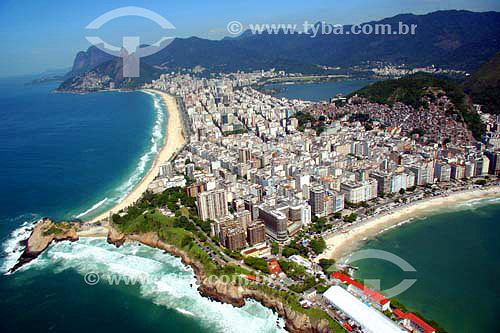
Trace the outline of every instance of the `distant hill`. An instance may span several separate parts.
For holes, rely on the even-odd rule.
[[[91,70],[89,70],[81,74],[68,78],[59,86],[58,91],[75,91],[77,92],[92,91],[110,88],[110,84],[113,83],[115,88],[135,88],[160,77],[161,71],[147,64],[143,63],[140,64],[140,77],[134,78],[123,78],[123,61],[119,57],[100,64]]]
[[[308,63],[335,66],[347,66],[358,65],[367,61],[380,61],[404,64],[416,67],[434,65],[441,67],[468,70],[473,70],[496,53],[500,47],[500,12],[487,12],[479,13],[475,12],[450,10],[451,11],[439,11],[424,15],[403,14],[377,21],[367,22],[372,25],[379,24],[389,24],[393,31],[398,29],[399,21],[409,25],[418,24],[415,35],[381,35],[372,34],[346,35],[323,34],[312,38],[308,35],[287,35],[283,33],[277,35],[245,33],[243,38],[233,39],[233,43],[243,48],[261,52],[267,56],[286,55],[287,58]],[[344,31],[350,30],[352,26],[345,26]]]
[[[465,122],[475,138],[479,140],[485,132],[485,127],[478,114],[473,107],[469,97],[464,91],[462,86],[459,82],[443,77],[427,74],[421,73],[399,79],[380,81],[366,87],[350,95],[356,95],[363,97],[375,103],[391,105],[398,102],[414,107],[417,111],[420,107],[428,107],[429,100],[432,102],[438,96],[445,95],[450,99],[454,106],[448,113],[449,116],[457,115],[461,121]]]
[[[500,114],[500,52],[487,62],[481,66],[479,70],[470,77],[464,84],[465,90],[470,96],[474,103],[484,105],[483,111],[493,114]]]
[[[277,34],[252,34],[248,29],[239,36],[215,41],[194,37],[184,39],[178,38],[158,53],[142,59],[145,64],[165,66],[170,70],[180,68],[193,68],[198,65],[213,71],[253,70],[274,68],[306,73],[318,73],[323,71],[318,65],[347,67],[364,63],[368,61],[379,61],[410,65],[414,67],[432,65],[441,67],[473,71],[494,55],[500,48],[500,12],[476,12],[451,10],[436,12],[424,15],[403,14],[377,21],[367,23],[372,24],[388,24],[397,31],[399,22],[418,25],[415,35],[387,35],[319,34],[314,38],[305,34],[286,34],[282,31]],[[102,63],[114,58],[93,46],[86,51],[78,52],[72,70],[66,77],[78,75],[94,68]],[[352,26],[345,26],[344,31],[350,30]]]
[[[86,51],[82,51],[78,52],[73,63],[73,66],[70,72],[65,75],[65,79],[79,75],[84,73],[96,67],[101,64],[111,60],[116,57],[102,51],[95,46],[90,46]]]

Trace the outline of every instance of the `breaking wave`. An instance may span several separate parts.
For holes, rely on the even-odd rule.
[[[77,215],[76,218],[78,218],[82,217],[95,210],[101,206],[108,201],[108,199],[107,197],[105,198],[94,205],[89,209],[82,213]]]
[[[3,249],[2,258],[2,263],[0,269],[1,272],[5,274],[11,274],[7,271],[14,266],[22,254],[25,247],[24,242],[28,239],[35,224],[40,220],[41,216],[34,214],[26,214],[14,219],[13,223],[18,220],[23,221],[21,225],[17,228],[11,232],[7,239],[2,244]]]
[[[84,284],[84,275],[91,273],[96,273],[101,276],[108,274],[117,274],[131,278],[148,275],[149,279],[137,279],[140,283],[139,288],[141,297],[149,299],[154,303],[176,311],[181,314],[195,318],[210,331],[227,332],[285,332],[283,328],[284,323],[277,315],[257,302],[249,299],[243,308],[236,308],[228,304],[224,304],[202,297],[197,290],[197,281],[191,268],[183,264],[179,258],[167,254],[160,250],[136,244],[126,244],[120,248],[107,244],[105,240],[94,238],[86,238],[75,243],[63,242],[54,244],[43,254],[29,265],[30,269],[51,269],[56,273],[69,269],[75,269],[82,277],[81,283]],[[108,281],[102,278],[99,282],[108,285]]]
[[[149,148],[139,159],[135,168],[129,178],[113,190],[109,198],[101,201],[82,213],[75,216],[77,218],[83,217],[91,213],[95,214],[110,208],[112,207],[124,199],[142,179],[151,166],[157,154],[162,149],[165,132],[167,115],[166,114],[167,109],[160,95],[144,91],[142,91],[152,97],[153,107],[155,114],[155,122],[152,129]]]

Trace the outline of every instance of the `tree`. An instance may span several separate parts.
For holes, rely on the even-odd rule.
[[[346,222],[351,223],[357,220],[358,216],[356,213],[352,213],[348,216],[344,217],[344,221]]]
[[[193,243],[193,239],[190,237],[189,236],[185,236],[182,241],[181,246],[184,247],[191,247]]]
[[[122,223],[122,220],[119,214],[114,214],[113,213],[112,218],[113,223],[119,224]]]
[[[267,261],[264,259],[247,256],[247,257],[244,258],[244,263],[249,266],[257,270],[259,270],[267,274],[269,274],[269,270],[267,266]]]
[[[274,256],[275,255],[279,254],[279,244],[276,242],[272,242],[271,247],[271,252]]]
[[[404,190],[406,189],[401,188],[399,192],[400,195],[404,195],[406,191]]]
[[[330,273],[329,270],[329,268],[333,266],[335,264],[335,260],[333,259],[320,259],[319,264],[322,269],[325,273]]]
[[[326,244],[325,240],[321,237],[317,239],[311,241],[310,245],[313,251],[318,255],[323,252],[326,248]]]
[[[287,258],[293,255],[299,254],[299,251],[294,248],[293,248],[286,246],[285,246],[282,251],[282,255]]]
[[[483,186],[486,185],[487,181],[486,183],[486,180],[482,179],[478,180],[475,182],[475,184]]]

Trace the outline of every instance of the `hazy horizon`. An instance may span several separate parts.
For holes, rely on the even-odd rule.
[[[133,1],[120,1],[114,0],[101,3],[94,0],[78,4],[47,2],[25,4],[13,1],[3,1],[0,5],[0,25],[2,33],[0,39],[7,46],[1,54],[0,77],[6,77],[36,74],[55,69],[63,69],[71,67],[77,52],[87,49],[90,45],[84,36],[97,35],[110,44],[121,45],[122,36],[141,36],[141,43],[154,43],[163,35],[185,38],[193,36],[217,40],[229,35],[226,28],[229,22],[235,20],[241,22],[245,28],[250,24],[300,24],[307,21],[312,23],[322,21],[334,24],[354,24],[377,20],[405,13],[421,15],[440,10],[469,10],[478,12],[491,11],[500,11],[500,2],[492,0],[451,0],[442,2],[433,0],[408,0],[396,3],[389,0],[371,0],[363,2],[312,0],[307,2],[289,1],[286,6],[276,3],[270,3],[259,0],[248,3],[236,3],[219,0],[208,3],[201,3],[191,0],[181,4],[156,0],[144,1],[138,4]],[[177,29],[166,31],[147,19],[136,17],[124,17],[106,23],[97,33],[84,28],[93,20],[108,11],[125,6],[139,6],[153,11],[169,20]]]

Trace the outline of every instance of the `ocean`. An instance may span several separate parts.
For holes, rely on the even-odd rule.
[[[164,106],[159,96],[142,92],[114,92],[83,94],[63,94],[51,92],[58,84],[25,85],[31,78],[0,79],[0,237],[2,244],[0,263],[0,310],[4,318],[0,327],[1,332],[47,331],[58,332],[95,332],[153,330],[180,332],[280,332],[278,316],[257,302],[250,301],[241,309],[211,301],[198,295],[193,271],[178,259],[159,250],[128,244],[118,249],[109,245],[102,239],[83,239],[75,243],[63,242],[53,245],[37,259],[13,274],[4,274],[21,253],[22,246],[19,242],[28,236],[30,226],[41,217],[47,216],[57,220],[80,219],[87,220],[111,207],[128,193],[141,179],[150,167],[163,140],[168,119],[165,115]],[[151,278],[127,284],[111,285],[104,279],[94,285],[87,284],[84,277],[90,274],[104,275],[116,273],[126,277],[147,276]]]
[[[360,268],[355,277],[379,280],[381,291],[398,285],[403,279],[417,279],[416,283],[403,293],[395,297],[412,311],[416,311],[437,322],[451,333],[492,332],[500,332],[497,315],[500,304],[500,285],[497,280],[500,276],[500,267],[497,262],[500,255],[500,198],[495,199],[474,200],[450,207],[445,207],[423,216],[416,216],[414,220],[384,232],[360,244],[359,250],[377,249],[387,251],[402,258],[415,267],[416,272],[404,272],[397,266],[389,262],[376,259],[363,259],[352,264]],[[269,85],[268,88],[289,88],[274,96],[317,101],[326,100],[338,93],[348,94],[370,83],[369,81],[346,81],[328,83],[297,85]]]
[[[0,332],[50,331],[55,332],[107,332],[112,331],[131,332],[155,330],[173,332],[284,332],[275,323],[284,324],[272,311],[252,300],[240,309],[201,297],[197,291],[193,271],[178,259],[159,250],[129,243],[118,249],[99,239],[83,239],[75,243],[63,242],[53,245],[37,259],[14,274],[4,274],[6,269],[12,266],[22,247],[18,242],[28,236],[30,225],[41,217],[48,216],[58,219],[90,218],[110,207],[128,192],[147,171],[164,136],[167,120],[163,111],[164,106],[158,97],[140,92],[112,92],[81,95],[51,93],[57,84],[25,86],[27,78],[0,80],[0,236],[1,242],[0,309],[4,319],[0,325]],[[360,248],[385,250],[400,256],[416,268],[417,272],[402,272],[392,264],[377,260],[357,261],[359,278],[381,279],[382,290],[394,286],[405,278],[417,278],[417,283],[396,298],[409,308],[437,321],[450,332],[497,332],[496,309],[499,304],[500,288],[496,281],[500,274],[497,258],[500,253],[500,201],[496,200],[473,200],[426,215],[415,217],[415,221],[390,230],[364,242]],[[132,279],[135,283],[111,285],[104,276],[113,273]],[[90,274],[102,277],[96,285],[89,285],[84,278]]]
[[[265,86],[266,89],[284,89],[284,90],[272,95],[279,98],[284,97],[290,99],[301,99],[301,100],[317,102],[323,101],[327,101],[339,94],[347,95],[372,83],[376,82],[376,80],[343,80],[345,81],[332,82],[297,84],[270,84]]]
[[[418,216],[411,222],[392,229],[364,242],[359,249],[365,250],[370,249],[384,250],[403,258],[415,268],[417,272],[405,272],[392,263],[376,259],[365,259],[352,263],[360,268],[355,277],[380,280],[381,291],[394,287],[404,279],[417,279],[416,283],[403,293],[395,297],[411,311],[416,311],[430,319],[434,319],[449,332],[456,333],[485,332],[500,332],[497,315],[500,304],[500,267],[497,262],[500,255],[500,198],[495,199],[474,200],[451,207],[445,207],[426,216]]]

